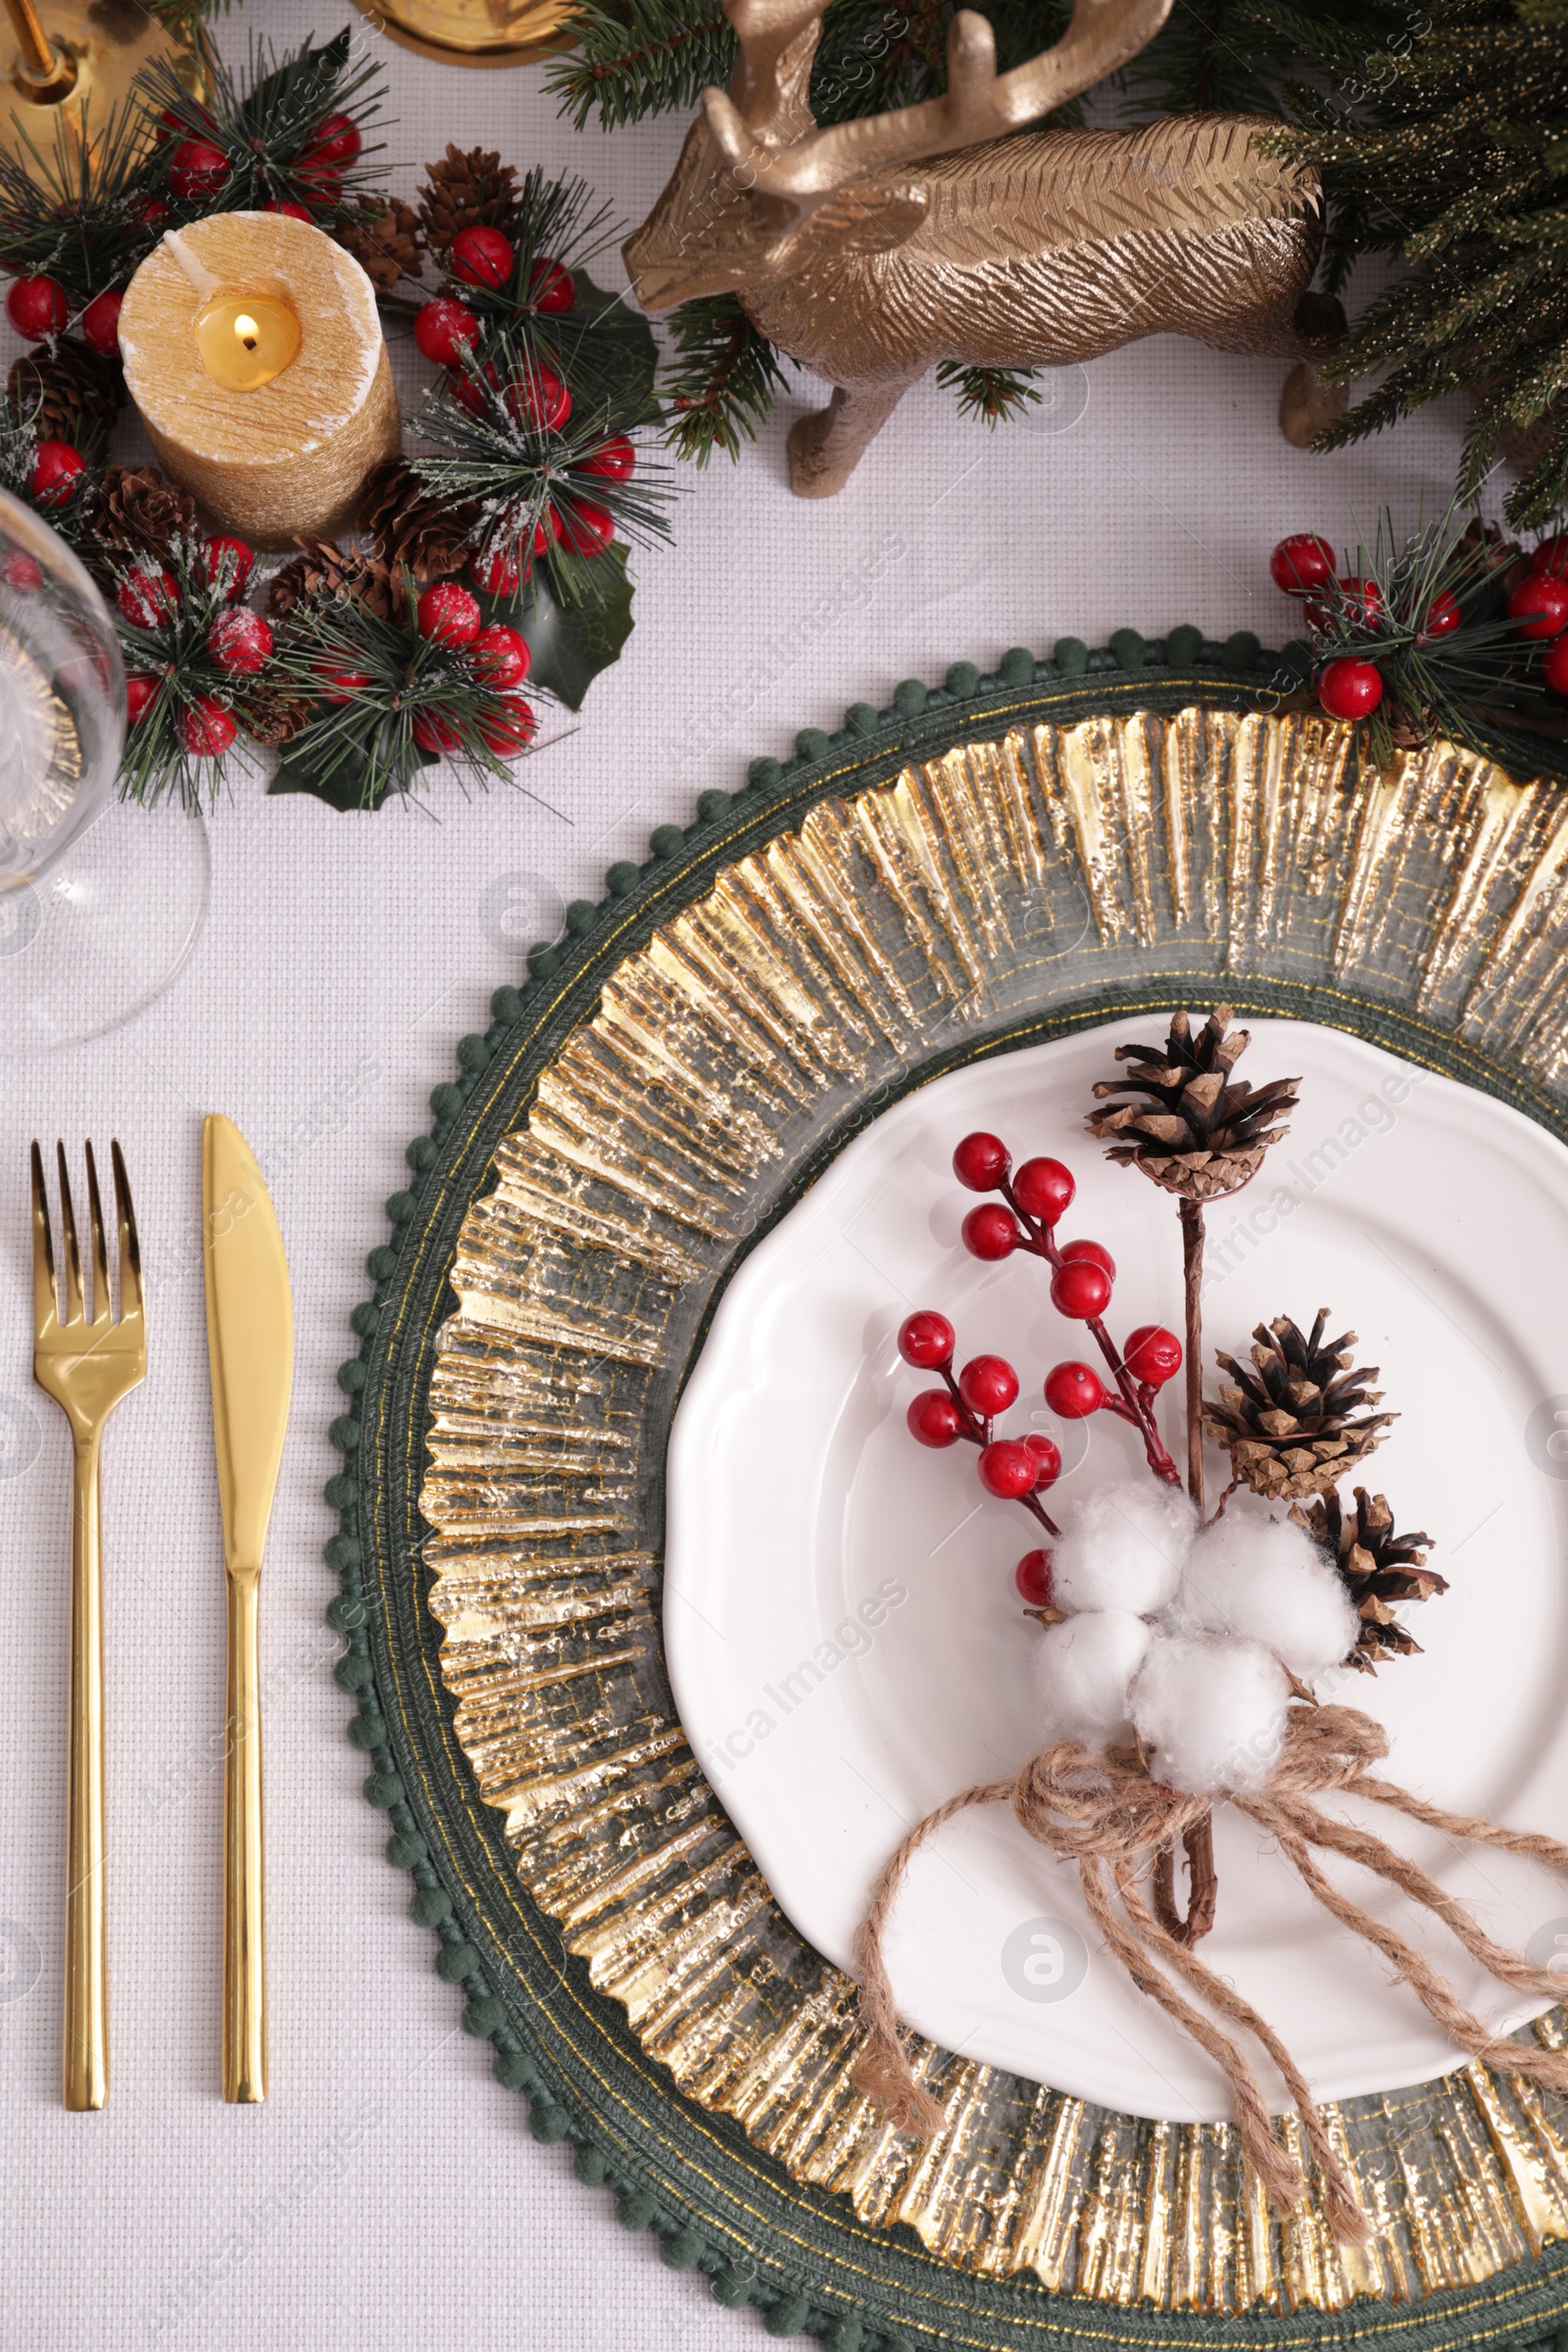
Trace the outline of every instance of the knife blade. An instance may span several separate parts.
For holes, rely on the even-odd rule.
[[[203,1235],[208,1340],[219,1489],[222,1513],[227,1605],[227,1710],[225,1729],[222,2096],[231,2103],[259,2103],[267,2093],[264,1845],[258,1587],[288,1418],[293,1369],[293,1316],[288,1271],[277,1220],[254,1156],[233,1121],[216,1112],[204,1120],[202,1147]]]

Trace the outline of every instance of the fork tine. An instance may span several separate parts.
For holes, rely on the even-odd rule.
[[[112,1144],[112,1164],[118,1213],[121,1300],[121,1320],[143,1313],[143,1292],[138,1241],[131,1196],[120,1143],[116,1139]]]
[[[58,1294],[46,1191],[39,1144],[35,1140],[31,1146],[31,1173],[34,1311],[35,1338],[42,1338],[58,1319]]]
[[[111,1319],[111,1298],[102,1207],[92,1145],[88,1140],[84,1145],[88,1185],[90,1240],[92,1262],[92,1325],[107,1325]]]
[[[83,1299],[78,1246],[66,1158],[63,1142],[57,1142],[58,1173],[61,1203],[65,1272],[65,1321],[68,1325],[83,1321]]]

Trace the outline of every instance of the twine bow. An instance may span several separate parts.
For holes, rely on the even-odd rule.
[[[1218,2063],[1229,2080],[1241,2147],[1278,2209],[1294,2211],[1306,2191],[1300,2165],[1274,2132],[1260,2084],[1241,2045],[1181,1990],[1181,1979],[1227,2024],[1253,2036],[1283,2078],[1323,2186],[1326,2216],[1336,2238],[1360,2245],[1371,2226],[1302,2075],[1268,2022],[1159,1921],[1141,1884],[1174,1840],[1195,1828],[1212,1801],[1156,1783],[1133,1750],[1095,1751],[1066,1740],[1035,1754],[1013,1778],[973,1786],[929,1813],[898,1847],[878,1880],[855,1945],[864,2041],[852,2078],[899,2130],[930,2138],[946,2122],[943,2107],[915,2082],[904,2049],[881,1946],[886,1924],[912,1854],[948,1820],[973,1806],[1006,1800],[1029,1836],[1057,1855],[1076,1861],[1087,1907],[1105,1943],[1137,1985]],[[1378,1838],[1321,1810],[1311,1799],[1330,1789],[1376,1801],[1451,1838],[1494,1845],[1568,1874],[1568,1845],[1431,1805],[1367,1770],[1389,1752],[1387,1735],[1368,1715],[1344,1706],[1291,1708],[1280,1757],[1269,1783],[1256,1792],[1231,1792],[1227,1799],[1271,1836],[1312,1894],[1335,1918],[1373,1944],[1454,2042],[1486,2063],[1568,2090],[1568,2054],[1498,2037],[1464,2006],[1450,1985],[1412,1945],[1331,1884],[1312,1857],[1314,1847],[1359,1863],[1433,1913],[1492,1975],[1522,1991],[1557,1996],[1562,1986],[1550,1974],[1493,1942],[1469,1913],[1413,1862]]]

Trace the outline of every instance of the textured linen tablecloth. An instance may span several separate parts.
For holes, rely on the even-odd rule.
[[[853,700],[886,704],[897,680],[1072,634],[1097,644],[1118,627],[1291,634],[1265,557],[1283,530],[1315,526],[1338,542],[1389,501],[1402,525],[1445,508],[1463,419],[1457,403],[1334,460],[1291,451],[1274,421],[1284,368],[1161,338],[1062,375],[1041,419],[987,435],[929,381],[909,393],[839,499],[800,503],[787,490],[784,434],[817,387],[802,378],[742,463],[682,470],[673,548],[634,555],[636,634],[565,734],[521,768],[517,788],[360,817],[246,785],[214,812],[211,919],[174,989],[130,1027],[44,1063],[6,1064],[0,1123],[0,1543],[5,1637],[0,1652],[0,2166],[7,2221],[0,2329],[6,2352],[137,2345],[480,2352],[520,2345],[560,2352],[711,2352],[762,2338],[756,2313],[723,2311],[571,2177],[567,2152],[529,2139],[523,2102],[491,2082],[489,2047],[461,2034],[459,1994],[431,1972],[432,1938],[406,1916],[410,1882],[381,1858],[386,1824],[364,1803],[323,1611],[329,1423],[368,1250],[460,1034],[486,1026],[488,995],[615,858],[646,857],[648,834],[809,724],[834,728]],[[102,2115],[68,2116],[58,2104],[70,1457],[61,1417],[31,1387],[25,1149],[30,1136],[123,1140],[150,1274],[150,1377],[114,1419],[104,1462],[113,2090]],[[298,1334],[294,1410],[264,1582],[271,2094],[264,2109],[228,2109],[219,2099],[223,1601],[199,1255],[199,1125],[213,1107],[237,1120],[267,1172],[291,1261]],[[391,83],[388,185],[412,197],[419,164],[452,140],[582,176],[633,225],[665,181],[685,127],[671,117],[608,135],[559,122],[538,70],[486,74],[423,63],[355,21]],[[259,32],[281,44],[337,31],[345,0],[252,0],[216,29],[233,61]],[[116,455],[145,454],[128,425]]]

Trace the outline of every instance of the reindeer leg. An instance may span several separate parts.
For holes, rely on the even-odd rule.
[[[1306,448],[1323,427],[1347,411],[1348,392],[1344,384],[1328,385],[1321,378],[1316,362],[1334,356],[1343,344],[1348,324],[1342,305],[1334,298],[1306,291],[1299,297],[1292,323],[1302,355],[1286,381],[1280,404],[1280,426],[1285,437],[1294,447]]]
[[[925,371],[921,368],[888,383],[835,388],[827,408],[798,420],[788,436],[791,486],[796,495],[807,498],[828,497],[839,491],[906,390]]]

